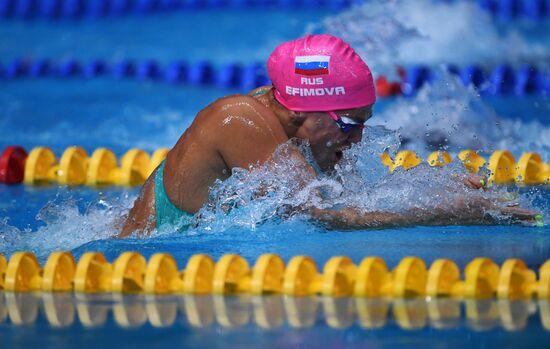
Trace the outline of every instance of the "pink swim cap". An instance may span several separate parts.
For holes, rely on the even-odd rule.
[[[358,108],[373,104],[376,100],[374,84],[370,69],[366,64],[348,44],[336,37],[325,34],[320,35],[312,35],[279,45],[270,56],[267,63],[269,76],[275,88],[274,95],[277,100],[289,110],[309,112],[320,111],[329,111]]]

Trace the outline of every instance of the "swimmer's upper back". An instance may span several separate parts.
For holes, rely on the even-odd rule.
[[[217,179],[223,180],[229,177],[232,169],[236,167],[245,168],[267,161],[278,146],[288,140],[283,128],[275,113],[254,97],[239,95],[232,95],[218,100],[209,105],[200,112],[191,125],[182,136],[169,154],[166,160],[165,189],[170,199],[180,208],[189,212],[195,212],[204,204],[208,197],[208,191]]]

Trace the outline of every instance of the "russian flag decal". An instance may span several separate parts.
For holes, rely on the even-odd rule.
[[[302,75],[321,75],[329,73],[329,66],[330,56],[321,56],[318,55],[314,56],[295,56],[295,73]]]

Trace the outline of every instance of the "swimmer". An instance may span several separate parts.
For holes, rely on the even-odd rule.
[[[376,97],[372,75],[368,66],[351,47],[340,39],[330,35],[309,35],[304,38],[285,43],[277,47],[268,59],[268,73],[273,85],[256,88],[248,95],[234,95],[222,98],[204,108],[170,151],[165,160],[146,181],[128,216],[119,236],[124,237],[133,233],[145,234],[165,224],[176,224],[180,227],[190,226],[193,215],[207,202],[210,187],[217,181],[229,178],[234,168],[249,169],[269,161],[278,147],[294,138],[308,141],[315,161],[321,171],[331,171],[343,156],[343,152],[353,144],[361,141],[365,122],[371,118]],[[484,212],[497,207],[488,201],[481,200],[475,204],[460,202],[453,206],[436,212],[408,212],[404,214],[377,212],[365,213],[349,208],[341,210],[323,210],[316,208],[301,208],[314,218],[329,226],[344,229],[414,225],[484,224],[493,222]],[[519,221],[534,220],[534,212],[515,208],[499,209],[504,214]],[[296,148],[296,156],[307,168],[313,180],[316,174]],[[466,185],[480,188],[479,179],[467,178]]]

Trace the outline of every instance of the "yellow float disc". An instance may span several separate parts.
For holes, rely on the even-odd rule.
[[[163,294],[181,291],[183,288],[183,283],[180,277],[176,262],[171,255],[163,253],[158,253],[153,255],[150,259],[146,269],[144,281],[144,291],[148,293]]]
[[[166,148],[160,148],[155,151],[152,155],[150,160],[148,169],[146,177],[149,177],[153,172],[161,163],[166,157],[170,149]]]
[[[316,292],[310,289],[311,284],[320,276],[314,261],[310,257],[304,256],[296,256],[290,260],[285,271],[283,285],[283,292],[288,295],[299,296],[304,296],[313,294]]]
[[[86,182],[88,161],[88,156],[86,152],[83,148],[74,146],[66,149],[61,158],[57,172],[57,179],[59,184],[64,185],[81,185]]]
[[[113,264],[112,271],[112,291],[121,293],[138,292],[143,290],[144,286],[144,276],[147,265],[145,258],[140,254],[136,252],[124,252],[117,258]]]
[[[2,254],[0,254],[0,289],[1,291],[4,287],[4,284],[5,274],[7,266],[7,261],[4,255]]]
[[[463,150],[458,154],[458,158],[459,158],[470,173],[477,173],[480,169],[485,163],[485,159],[476,152],[472,150]]]
[[[396,297],[410,297],[421,296],[425,294],[427,279],[427,272],[425,264],[419,257],[406,257],[401,260],[399,264],[393,272],[394,276],[393,285],[393,295]]]
[[[387,152],[383,152],[380,157],[381,159],[382,164],[386,166],[390,171],[391,172],[394,170],[395,166],[395,165],[389,154]]]
[[[421,162],[421,160],[418,156],[414,151],[405,150],[398,152],[398,153],[395,158],[395,167],[400,167],[400,166],[407,170],[408,169],[418,166]]]
[[[141,149],[134,148],[124,154],[121,160],[121,166],[117,183],[120,185],[131,186],[142,185],[147,178],[149,167],[149,155]]]
[[[547,169],[542,173],[541,178],[541,182],[547,184],[547,185],[550,184],[550,165],[547,165]]]
[[[543,175],[544,164],[539,154],[526,152],[527,153],[523,153],[518,162],[516,168],[516,175],[515,179],[517,183],[523,183],[529,185],[538,184],[543,182],[542,173]]]
[[[263,254],[257,261],[252,271],[251,284],[251,294],[277,293],[281,293],[285,267],[283,260],[278,255],[272,254]]]
[[[548,300],[550,299],[550,260],[548,260],[539,268],[539,279],[538,286],[537,290],[538,298]]]
[[[367,297],[371,298],[378,297],[385,295],[383,291],[384,285],[388,280],[389,276],[390,276],[386,264],[382,258],[378,257],[365,257],[362,261],[357,269],[357,273],[354,288],[354,295],[360,297]]]
[[[444,151],[435,151],[430,154],[427,160],[429,165],[433,167],[437,166],[441,167],[447,165],[451,162],[452,162],[452,158],[448,152]]]
[[[86,184],[91,186],[100,185],[108,185],[115,184],[112,178],[112,173],[117,167],[117,161],[116,157],[112,151],[106,148],[97,148],[94,152],[89,160],[89,164],[87,172],[87,177]]]
[[[212,292],[215,263],[210,256],[202,254],[198,254],[191,257],[188,262],[184,272],[183,283],[183,290],[185,293],[200,294],[209,294]]]
[[[52,291],[71,291],[73,288],[73,283],[76,267],[74,258],[69,252],[55,252],[50,254],[44,268],[42,284],[43,291],[51,292]]]
[[[356,268],[350,258],[337,256],[338,257],[332,257],[325,265],[323,271],[323,276],[321,293],[325,296],[337,297],[350,296],[353,292],[353,285],[355,277]]]
[[[457,265],[452,261],[448,259],[438,259],[433,262],[428,272],[426,291],[426,295],[431,297],[450,296],[452,292],[453,285],[459,282],[460,275],[460,271]]]
[[[102,254],[97,252],[87,252],[82,255],[77,264],[74,281],[74,290],[77,292],[91,293],[102,292],[106,292],[111,290],[111,267]]]
[[[223,256],[215,265],[213,279],[213,292],[217,294],[230,294],[239,292],[239,282],[249,274],[249,267],[247,261],[241,256],[233,254],[228,254]]]
[[[475,259],[467,265],[465,270],[464,297],[467,298],[484,299],[492,297],[497,287],[499,275],[499,267],[493,261],[488,258],[481,257]]]
[[[503,264],[499,274],[497,289],[497,294],[498,298],[511,300],[516,299],[526,298],[530,297],[529,285],[536,283],[536,275],[533,271],[529,270],[523,261],[518,259],[508,259]]]
[[[52,181],[55,178],[49,178],[49,172],[56,164],[57,160],[51,149],[44,147],[37,147],[32,149],[26,160],[25,164],[24,183],[28,185],[32,185],[38,182]]]
[[[17,252],[12,255],[6,268],[4,284],[5,290],[13,292],[24,292],[40,290],[41,286],[40,266],[34,254],[27,252]]]
[[[514,181],[515,175],[515,160],[513,156],[509,151],[504,151],[500,150],[494,152],[491,156],[489,162],[488,168],[490,172],[489,182],[493,182],[499,184],[504,184],[509,183]]]

